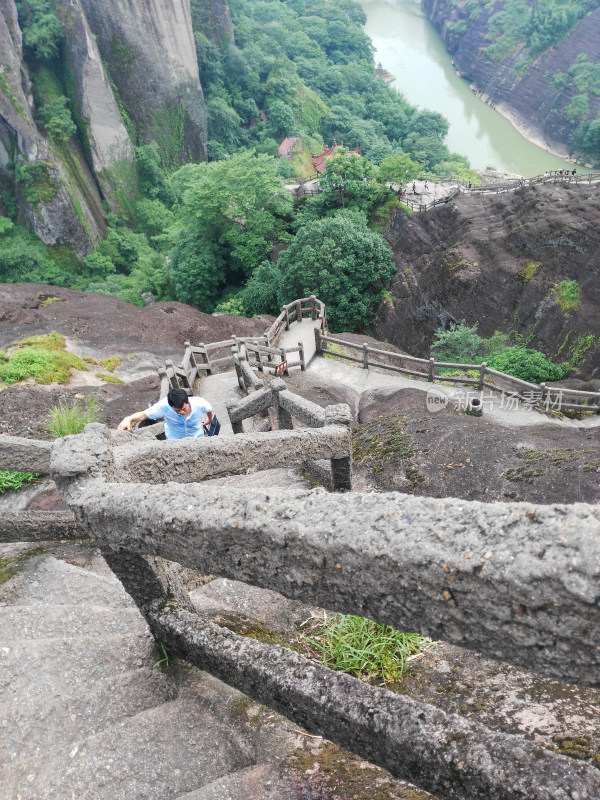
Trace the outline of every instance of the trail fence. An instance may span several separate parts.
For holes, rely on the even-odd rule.
[[[549,386],[545,383],[531,383],[490,368],[486,363],[472,364],[438,361],[433,358],[425,359],[372,347],[365,343],[361,347],[331,335],[324,335],[315,328],[316,353],[362,365],[363,369],[375,368],[408,376],[432,383],[447,383],[470,386],[476,391],[481,392],[485,389],[511,395],[530,406],[553,410],[569,410],[583,412],[600,413],[600,392],[576,390],[565,387]],[[462,374],[448,374],[448,371],[457,371]],[[334,345],[335,349],[327,346]]]
[[[20,514],[6,515],[0,529],[0,542],[91,538],[140,609],[155,637],[174,655],[178,655],[288,717],[311,733],[324,736],[445,800],[557,800],[597,798],[597,769],[407,696],[399,695],[332,671],[287,648],[241,636],[209,616],[198,616],[185,586],[186,569],[242,581],[321,608],[368,617],[403,630],[413,630],[567,681],[600,686],[600,515],[597,507],[494,504],[415,497],[392,493],[373,494],[226,488],[203,485],[202,480],[251,468],[284,464],[306,456],[348,456],[349,432],[346,425],[195,440],[146,441],[132,433],[91,424],[81,433],[49,444],[0,436],[0,467],[50,471],[71,512],[24,517]]]

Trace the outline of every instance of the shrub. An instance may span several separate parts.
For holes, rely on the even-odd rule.
[[[88,423],[100,421],[100,408],[95,398],[88,397],[82,402],[76,401],[71,405],[65,400],[49,410],[45,430],[57,439],[69,435],[81,433]]]
[[[115,375],[103,373],[97,373],[97,377],[101,380],[105,382],[114,384],[123,385],[125,382]]]
[[[560,380],[566,376],[565,370],[560,366],[554,363],[539,351],[522,347],[509,347],[498,353],[490,356],[488,365],[494,369],[532,383],[537,383]]]
[[[483,341],[477,333],[477,323],[470,328],[463,323],[450,330],[437,329],[435,339],[430,349],[432,354],[437,360],[462,363],[475,363],[481,360],[480,356],[482,349]]]

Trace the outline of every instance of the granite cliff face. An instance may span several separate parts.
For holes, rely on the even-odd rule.
[[[55,0],[54,8],[64,28],[60,81],[77,125],[77,134],[64,141],[53,140],[40,125],[29,70],[23,52],[22,34],[14,0],[0,0],[0,214],[9,214],[10,198],[16,199],[18,222],[26,222],[46,244],[67,246],[83,257],[106,231],[105,209],[121,213],[136,194],[135,150],[131,135],[140,143],[157,142],[164,165],[171,167],[206,159],[206,129],[204,100],[198,70],[192,24],[190,0],[146,0],[142,4],[131,0]],[[228,6],[219,0],[195,5],[203,8],[212,30],[226,32],[231,25]],[[124,122],[123,111],[129,119],[129,129]]]
[[[9,193],[15,191],[19,221],[26,221],[45,244],[69,246],[79,255],[84,255],[106,229],[101,199],[91,173],[79,148],[75,144],[67,159],[37,127],[33,117],[34,107],[29,73],[23,60],[22,41],[14,0],[0,0],[0,189]]]
[[[415,356],[427,357],[436,330],[464,320],[469,327],[479,322],[479,335],[489,337],[497,330],[516,333],[533,348],[539,349],[559,363],[574,360],[574,376],[600,379],[600,340],[597,309],[600,302],[600,189],[597,184],[586,186],[541,184],[498,195],[459,195],[451,204],[410,217],[398,212],[386,236],[393,250],[398,271],[390,287],[393,300],[381,303],[371,331],[378,340],[388,341]],[[556,288],[562,281],[577,281],[580,298],[575,308],[562,310]]]
[[[598,61],[598,42],[600,38],[600,9],[596,9],[583,18],[565,38],[527,65],[525,73],[521,71],[529,55],[519,45],[502,61],[491,61],[483,50],[492,43],[485,37],[489,19],[502,7],[502,3],[481,4],[479,16],[474,18],[468,14],[464,2],[456,3],[451,0],[422,0],[423,9],[440,35],[452,57],[458,73],[472,82],[472,87],[476,94],[513,122],[516,127],[531,140],[563,156],[568,156],[572,148],[571,137],[580,121],[594,120],[600,108],[600,98],[591,92],[589,96],[589,110],[586,115],[575,118],[566,113],[570,103],[580,92],[573,80],[552,82],[558,76],[567,77],[571,68],[578,63],[578,59],[585,55],[592,64]]]
[[[199,78],[191,15],[190,0],[145,0],[144,4],[132,0],[82,0],[82,5],[91,28],[96,36],[102,57],[109,65],[111,75],[142,142],[157,141],[164,162],[172,166],[206,159],[206,135],[205,104]]]

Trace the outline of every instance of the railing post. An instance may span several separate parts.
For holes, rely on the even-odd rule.
[[[483,390],[486,371],[487,366],[486,362],[482,362],[480,366],[480,373],[478,386],[478,390],[481,391]]]
[[[430,358],[429,362],[428,371],[428,382],[433,382],[434,380],[434,376],[435,360],[434,358]]]
[[[289,331],[290,327],[289,310],[288,306],[284,306],[285,314],[285,331]]]
[[[369,355],[368,353],[369,349],[367,343],[363,343],[362,347],[363,361],[363,369],[368,369],[369,367]]]
[[[318,355],[322,355],[323,351],[322,344],[322,336],[321,332],[319,328],[314,328],[315,344],[315,353]]]
[[[340,404],[325,407],[325,426],[336,425],[343,426],[347,429],[349,450],[348,455],[341,458],[330,458],[332,478],[332,485],[333,491],[341,492],[350,491],[352,488],[352,471],[350,435],[351,416],[348,404]]]
[[[303,319],[302,305],[301,301],[297,301],[295,305],[296,305],[296,319],[297,323],[301,323]]]
[[[302,342],[298,342],[299,352],[299,356],[301,371],[305,371],[306,370],[306,366],[304,352],[304,347]]]
[[[311,318],[314,322],[317,318],[316,303],[316,296],[314,295],[310,295],[311,307]]]
[[[231,409],[235,408],[236,403],[235,399],[226,401],[226,406],[228,414],[232,428],[234,434],[238,434],[243,433],[243,424],[241,420],[234,422],[231,421]]]
[[[160,398],[166,397],[168,393],[169,389],[169,380],[165,369],[161,367],[158,368],[158,373],[160,380]]]
[[[234,353],[233,356],[234,366],[239,386],[242,391],[245,391],[245,382],[243,377],[243,373],[241,367],[239,354]]]
[[[281,406],[279,400],[279,393],[287,388],[284,380],[280,378],[277,378],[270,382],[270,387],[273,392],[273,396],[276,403],[277,411],[278,426],[279,430],[293,430],[293,419],[289,411],[288,411]]]
[[[287,353],[285,348],[281,347],[280,350],[280,357],[281,363],[285,362],[287,359]],[[285,374],[289,376],[289,373],[287,368],[286,367]]]
[[[548,404],[547,403],[548,393],[548,388],[545,382],[544,382],[540,384],[541,394],[540,403],[539,405],[543,407]]]

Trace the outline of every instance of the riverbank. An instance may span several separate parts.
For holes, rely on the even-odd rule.
[[[511,120],[507,109],[495,108],[481,101],[469,87],[469,81],[459,77],[450,56],[436,31],[414,0],[397,0],[392,4],[383,0],[360,0],[368,19],[365,28],[374,46],[374,58],[378,68],[396,78],[389,83],[420,109],[427,109],[441,114],[450,122],[446,143],[451,151],[467,156],[474,170],[494,169],[516,173],[520,176],[530,177],[547,171],[565,169],[570,163],[558,148],[540,141],[539,133],[524,125],[522,120]]]

